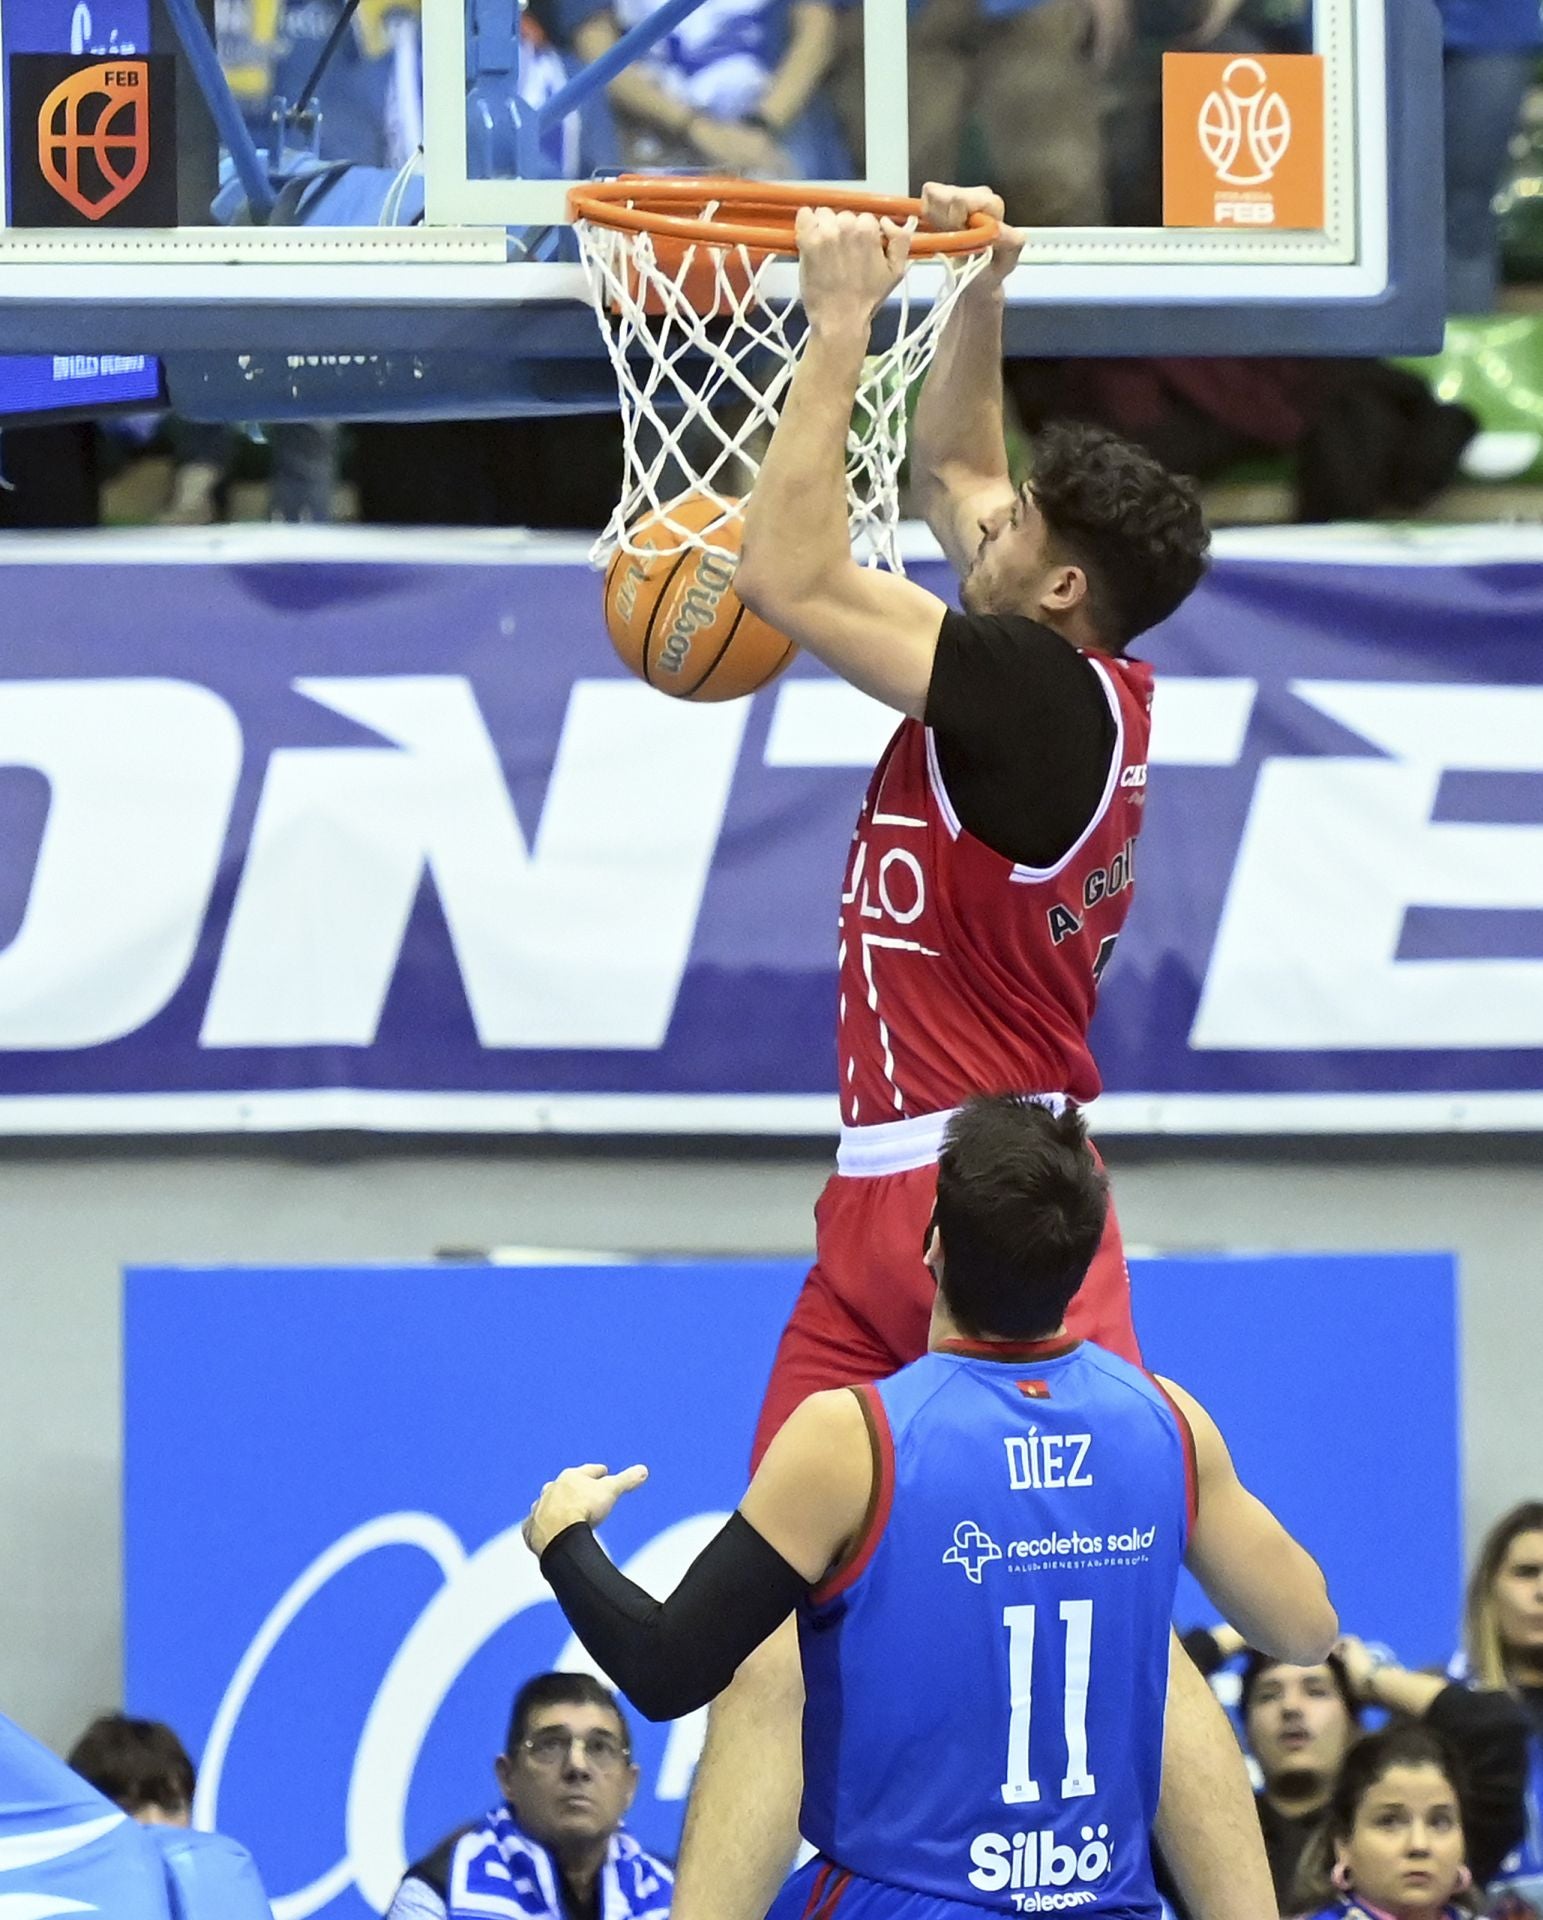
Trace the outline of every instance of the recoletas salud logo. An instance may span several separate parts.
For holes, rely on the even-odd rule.
[[[971,1583],[980,1586],[984,1567],[992,1562],[1002,1560],[1002,1550],[992,1538],[973,1521],[962,1521],[954,1528],[953,1543],[943,1554],[943,1563],[960,1565]]]
[[[1155,1542],[1158,1530],[1154,1525],[1146,1528],[1135,1526],[1114,1530],[1104,1534],[1086,1533],[1076,1530],[1008,1541],[1003,1548],[1010,1571],[1052,1563],[1111,1566],[1136,1563],[1145,1559]]]

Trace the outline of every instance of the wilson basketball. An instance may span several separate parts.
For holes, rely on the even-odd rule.
[[[633,525],[628,534],[633,544],[647,550],[639,556],[618,548],[607,569],[604,587],[605,620],[614,648],[627,667],[650,685],[675,698],[715,703],[742,697],[768,684],[793,658],[795,646],[742,604],[733,588],[735,563],[697,547],[681,547],[682,532],[701,533],[712,526],[711,540],[737,554],[743,523],[736,517],[715,528],[721,509],[710,498],[693,492]]]

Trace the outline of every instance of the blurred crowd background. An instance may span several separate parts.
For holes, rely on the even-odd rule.
[[[1530,519],[1543,511],[1543,42],[1538,0],[1439,0],[1445,32],[1448,335],[1443,355],[1426,362],[1204,360],[1012,361],[1011,400],[1026,430],[1051,416],[1092,418],[1125,432],[1205,483],[1216,523],[1369,518]],[[191,524],[254,519],[586,529],[602,524],[616,498],[621,429],[615,416],[397,424],[211,427],[160,416],[7,430],[1,452],[0,527]],[[1153,224],[1161,222],[1161,70],[1165,51],[1299,51],[1310,44],[1310,0],[910,0],[910,140],[916,177],[993,182],[1014,221],[1028,225]],[[568,123],[548,160],[570,175],[618,165],[734,171],[765,177],[850,177],[863,161],[861,0],[707,0]],[[422,137],[418,0],[364,0],[344,18],[343,0],[218,0],[219,47],[229,80],[259,144],[270,142],[275,103],[300,99],[330,37],[342,30],[307,123],[319,158],[408,167]],[[520,93],[537,104],[652,11],[658,0],[531,0],[520,15]]]

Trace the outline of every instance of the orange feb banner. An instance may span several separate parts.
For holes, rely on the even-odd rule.
[[[1163,63],[1164,225],[1242,230],[1323,228],[1325,212],[1324,73],[1321,55],[1247,55],[1168,53]]]

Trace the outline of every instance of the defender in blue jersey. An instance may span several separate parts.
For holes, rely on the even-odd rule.
[[[1103,1229],[1104,1185],[1077,1115],[1005,1095],[963,1106],[946,1134],[927,1258],[939,1283],[927,1356],[878,1385],[812,1396],[778,1434],[736,1513],[661,1604],[612,1567],[590,1529],[647,1470],[570,1469],[542,1491],[525,1532],[579,1638],[646,1716],[671,1719],[714,1698],[751,1650],[796,1609],[806,1689],[802,1831],[820,1853],[782,1889],[771,1920],[941,1920],[977,1907],[996,1912],[1156,1917],[1147,1838],[1158,1808],[1175,1583],[1186,1560],[1228,1619],[1280,1659],[1321,1660],[1338,1628],[1318,1567],[1238,1480],[1217,1429],[1190,1396],[1093,1346],[1067,1339],[1061,1323]]]
[[[946,1339],[922,1360],[863,1393],[880,1467],[876,1510],[858,1556],[803,1604],[798,1618],[805,1683],[803,1834],[823,1855],[866,1878],[1012,1912],[1070,1909],[1156,1914],[1147,1843],[1159,1793],[1171,1607],[1189,1528],[1189,1438],[1180,1415],[1147,1375],[1093,1345],[1063,1341],[991,1343]]]

